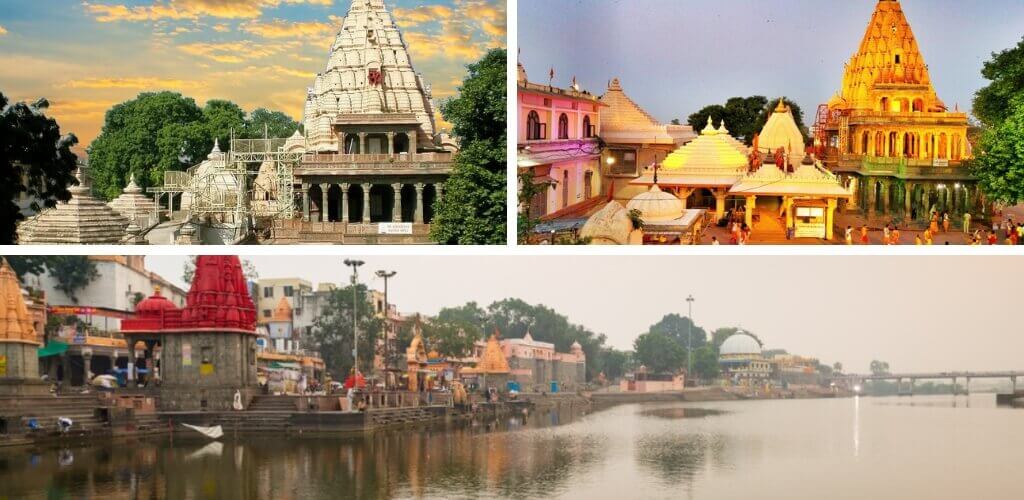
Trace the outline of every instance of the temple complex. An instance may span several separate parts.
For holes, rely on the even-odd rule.
[[[567,89],[529,82],[524,66],[518,64],[518,150],[517,165],[520,176],[528,172],[532,174],[532,183],[551,188],[540,190],[529,203],[528,211],[531,217],[548,220],[584,213],[602,200],[603,189],[599,161],[601,157],[601,109],[607,105],[574,83]]]
[[[522,391],[533,392],[545,392],[561,390],[573,390],[586,381],[586,356],[578,342],[574,342],[569,348],[569,352],[557,352],[554,344],[535,340],[529,331],[521,338],[500,339],[497,331],[486,341],[477,341],[474,345],[473,356],[477,361],[475,368],[463,368],[461,373],[464,377],[484,376],[492,387],[497,387],[507,382],[516,382]]]
[[[599,98],[605,106],[599,109],[601,127],[599,135],[606,145],[601,157],[602,176],[609,185],[613,198],[624,203],[644,190],[629,183],[640,175],[643,169],[649,165],[661,163],[668,154],[694,139],[696,135],[689,125],[663,125],[631,99],[624,91],[619,79],[612,78],[605,93]]]
[[[45,394],[48,390],[47,385],[39,379],[38,366],[38,350],[40,343],[29,312],[26,306],[18,278],[6,259],[0,258],[0,396]]]
[[[461,369],[460,376],[464,381],[475,383],[480,388],[492,387],[499,390],[504,389],[511,376],[511,368],[498,337],[497,329],[485,342],[477,342],[474,346],[474,358],[477,360],[475,366]]]
[[[145,347],[144,367],[160,382],[160,408],[173,411],[230,410],[236,393],[240,395],[244,407],[254,395],[257,382],[256,312],[245,281],[240,261],[236,256],[205,256],[197,257],[194,277],[184,307],[180,308],[160,295],[159,290],[136,306],[135,318],[122,320],[121,331],[129,347],[141,342]],[[135,380],[135,367],[129,364],[129,380]],[[158,349],[160,353],[158,365],[153,352]]]
[[[819,108],[816,129],[815,146],[822,150],[824,163],[855,191],[847,209],[861,209],[868,215],[901,216],[904,220],[927,219],[932,211],[956,213],[982,213],[984,202],[975,182],[962,163],[973,155],[967,139],[968,117],[956,107],[952,111],[938,96],[929,75],[929,70],[899,0],[879,0],[859,47],[846,65],[840,92]]]
[[[129,224],[128,219],[91,194],[88,178],[80,166],[76,172],[78,185],[69,188],[71,199],[66,202],[60,202],[54,207],[45,209],[35,216],[26,220],[20,224],[17,231],[19,244],[120,244],[127,237],[126,229]]]

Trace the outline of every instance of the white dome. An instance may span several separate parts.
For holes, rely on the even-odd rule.
[[[735,333],[727,338],[721,345],[719,350],[720,356],[731,355],[761,355],[761,347],[758,341],[753,337],[745,333]]]
[[[636,196],[629,201],[626,207],[627,212],[635,209],[641,211],[641,219],[645,222],[658,222],[675,220],[682,217],[684,210],[684,206],[681,200],[670,193],[667,193],[660,190],[659,186],[655,184],[647,191]]]

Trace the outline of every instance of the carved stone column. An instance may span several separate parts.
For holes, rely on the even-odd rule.
[[[84,385],[89,386],[92,378],[91,363],[92,354],[93,354],[91,350],[82,350],[83,362],[83,369]]]
[[[362,223],[370,223],[370,191],[373,185],[369,183],[362,183],[363,197],[363,206]]]
[[[888,215],[890,210],[890,190],[891,182],[888,178],[882,181],[880,194],[882,198],[882,202],[883,214]]]
[[[904,208],[906,217],[910,218],[913,212],[913,202],[914,184],[909,182],[904,184]]]
[[[746,196],[745,218],[745,222],[748,227],[752,228],[753,222],[753,217],[754,211],[756,207],[756,201],[757,197],[753,195]]]
[[[835,212],[837,205],[837,199],[833,198],[829,198],[827,201],[827,210],[826,233],[826,240],[832,240],[834,236],[835,217]]]
[[[349,223],[349,204],[348,191],[351,184],[345,183],[340,184],[341,192],[341,221],[345,223]]]
[[[414,217],[414,222],[420,224],[424,223],[424,213],[423,192],[425,187],[425,183],[417,183],[414,185],[416,192],[416,207]]]
[[[358,132],[359,142],[359,154],[367,154],[368,150],[366,140],[366,132]]]
[[[394,145],[394,141],[395,133],[393,132],[387,132],[388,149],[388,153],[389,155],[393,155],[395,154]]]
[[[401,190],[403,185],[399,183],[392,184],[393,192],[393,207],[392,222],[402,222],[402,203]]]
[[[308,222],[310,219],[310,205],[309,194],[310,184],[306,183],[302,183],[301,186],[302,193],[303,211],[303,221]]]
[[[328,190],[331,184],[325,183],[320,183],[319,185],[321,189],[322,195],[322,200],[320,214],[320,222],[329,222],[328,194]]]

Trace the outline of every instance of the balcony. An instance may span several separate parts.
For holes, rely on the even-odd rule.
[[[948,165],[936,165],[935,160],[927,159],[888,157],[876,157],[853,154],[837,154],[832,151],[827,151],[825,159],[826,163],[833,172],[841,172],[858,173],[869,175],[893,176],[903,179],[933,179],[964,180],[972,178],[969,173],[964,167],[961,160],[949,160]]]
[[[449,152],[430,152],[428,153],[393,154],[336,154],[312,153],[304,155],[300,166],[295,169],[295,175],[347,175],[385,173],[400,174],[449,174],[452,167],[453,154]]]

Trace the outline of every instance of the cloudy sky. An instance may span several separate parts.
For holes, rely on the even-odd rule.
[[[782,348],[829,362],[841,361],[848,369],[866,373],[871,359],[884,359],[897,371],[935,371],[999,369],[1024,369],[1024,339],[1019,326],[1019,291],[1024,275],[1021,257],[763,257],[609,257],[587,256],[504,257],[470,256],[448,257],[360,256],[366,263],[361,274],[367,278],[380,268],[399,272],[388,287],[393,302],[405,313],[435,314],[440,308],[475,301],[484,306],[502,298],[517,297],[532,303],[543,303],[596,332],[606,334],[612,346],[630,349],[633,339],[670,311],[686,315],[686,295],[694,295],[694,319],[702,327],[741,326],[757,334],[769,348]],[[300,277],[313,282],[347,282],[349,271],[341,262],[346,257],[288,256],[249,256],[262,278]],[[180,283],[185,257],[149,256],[148,268]],[[370,287],[383,288],[380,278],[369,279]]]
[[[574,74],[581,87],[602,95],[610,78],[619,77],[628,95],[664,123],[676,117],[683,120],[707,104],[722,103],[731,96],[766,95],[791,97],[803,108],[808,123],[813,120],[816,107],[840,89],[845,62],[856,52],[877,2],[873,0],[840,1],[806,0],[519,0],[518,17],[519,56],[532,81],[547,83],[549,68],[555,68],[555,85],[567,86]],[[1024,3],[1019,0],[902,0],[902,5],[922,50],[938,94],[952,108],[970,109],[973,93],[986,84],[979,72],[991,53],[1018,45],[1024,32]]]
[[[326,65],[328,50],[352,1],[343,0],[0,0],[0,91],[14,101],[47,97],[63,131],[76,132],[84,149],[99,132],[106,110],[145,91],[174,90],[197,99],[200,105],[212,97],[232,100],[248,111],[262,106],[283,111],[300,121],[306,88]],[[478,59],[488,48],[506,45],[506,13],[504,0],[386,0],[409,46],[415,69],[425,75],[437,99],[453,95],[465,74],[465,65]]]

